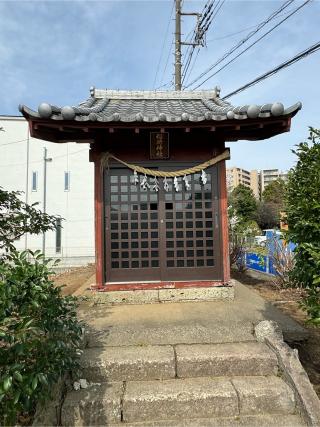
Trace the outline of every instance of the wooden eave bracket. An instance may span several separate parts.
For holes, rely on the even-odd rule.
[[[31,136],[41,139],[46,139],[53,142],[62,141],[68,142],[72,139],[81,142],[94,139],[95,132],[103,129],[110,134],[114,133],[118,130],[133,130],[134,133],[139,134],[141,130],[152,131],[160,131],[160,133],[176,129],[180,129],[186,133],[199,129],[206,130],[210,132],[219,132],[219,134],[225,133],[226,139],[231,140],[240,139],[244,138],[248,131],[250,132],[257,130],[258,134],[256,139],[259,139],[259,129],[263,132],[265,138],[269,134],[272,136],[284,132],[289,131],[291,126],[291,116],[279,117],[256,119],[240,121],[231,120],[216,122],[212,126],[209,122],[179,123],[166,123],[165,127],[159,126],[159,123],[149,124],[151,123],[136,123],[119,125],[119,123],[85,122],[42,120],[28,120],[30,129]],[[236,138],[235,132],[240,135]]]

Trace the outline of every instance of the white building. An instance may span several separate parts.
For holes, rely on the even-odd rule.
[[[27,122],[23,117],[0,116],[0,143],[0,186],[6,190],[16,190],[23,191],[22,199],[30,204],[38,202],[39,208],[43,210],[44,192],[44,149],[47,148],[47,157],[52,160],[46,162],[47,169],[46,180],[46,212],[50,214],[59,215],[63,218],[61,230],[46,232],[45,245],[45,254],[49,257],[62,259],[62,265],[81,265],[90,262],[94,262],[94,221],[93,164],[89,163],[89,144],[56,144],[36,139],[30,137]],[[19,250],[27,248],[33,250],[38,249],[42,250],[43,236],[36,236],[26,235],[16,245]]]
[[[281,171],[278,169],[270,169],[266,170],[261,170],[260,173],[261,190],[261,194],[262,194],[266,187],[272,182],[278,179],[281,179],[285,181],[287,180],[288,174],[287,172]]]

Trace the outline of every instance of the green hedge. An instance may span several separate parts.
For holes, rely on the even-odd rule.
[[[320,131],[311,127],[308,142],[300,143],[296,151],[294,151],[298,158],[296,166],[290,170],[287,188],[286,205],[288,228],[288,239],[297,245],[295,251],[295,265],[291,275],[292,281],[306,288],[307,292],[307,297],[302,301],[302,306],[307,312],[312,322],[316,324],[320,324]]]

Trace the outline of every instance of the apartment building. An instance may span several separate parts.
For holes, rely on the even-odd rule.
[[[287,172],[280,171],[279,169],[270,169],[266,170],[261,170],[260,173],[261,193],[262,194],[267,185],[268,185],[272,182],[280,178],[286,181],[288,176]]]
[[[253,191],[254,196],[258,199],[260,199],[263,192],[267,185],[276,180],[280,178],[286,181],[287,177],[287,172],[280,171],[279,169],[258,170],[254,170],[248,171],[237,167],[227,168],[227,184],[228,192],[230,192],[236,187],[241,184],[249,188]]]
[[[250,188],[251,179],[250,172],[246,170],[237,167],[227,168],[227,185],[228,191],[231,191],[240,184],[241,184],[249,188]]]
[[[250,188],[252,189],[254,196],[258,199],[260,199],[261,195],[261,187],[260,172],[256,170],[251,170],[250,173]]]

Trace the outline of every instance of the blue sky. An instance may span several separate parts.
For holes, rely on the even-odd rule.
[[[117,89],[151,89],[172,81],[173,65],[172,45],[174,25],[171,0],[149,1],[12,1],[0,1],[0,62],[1,76],[0,83],[1,115],[19,115],[17,104],[22,103],[35,109],[43,101],[61,106],[76,104],[88,97],[90,87]],[[232,154],[231,164],[250,169],[276,168],[287,169],[294,165],[295,157],[291,152],[294,145],[307,137],[308,126],[320,127],[319,101],[320,97],[319,73],[320,63],[320,50],[313,55],[257,85],[229,99],[235,105],[256,103],[260,104],[279,101],[288,106],[298,101],[303,102],[303,108],[292,121],[292,131],[269,140],[250,142],[243,141],[230,143]],[[221,96],[249,81],[318,41],[320,37],[319,26],[320,2],[314,0],[231,65],[201,87],[209,90],[218,84],[222,88]],[[224,38],[230,34],[255,25],[266,18],[284,2],[278,1],[257,1],[227,0],[212,24],[207,36],[207,47],[201,49],[190,78],[197,76],[250,31]],[[205,1],[185,1],[183,7],[185,11],[202,11]],[[193,28],[194,17],[183,17],[182,30],[186,36]],[[161,52],[162,56],[155,86],[154,81]],[[286,10],[291,10],[302,2],[296,0]],[[163,44],[169,21],[168,37]]]

